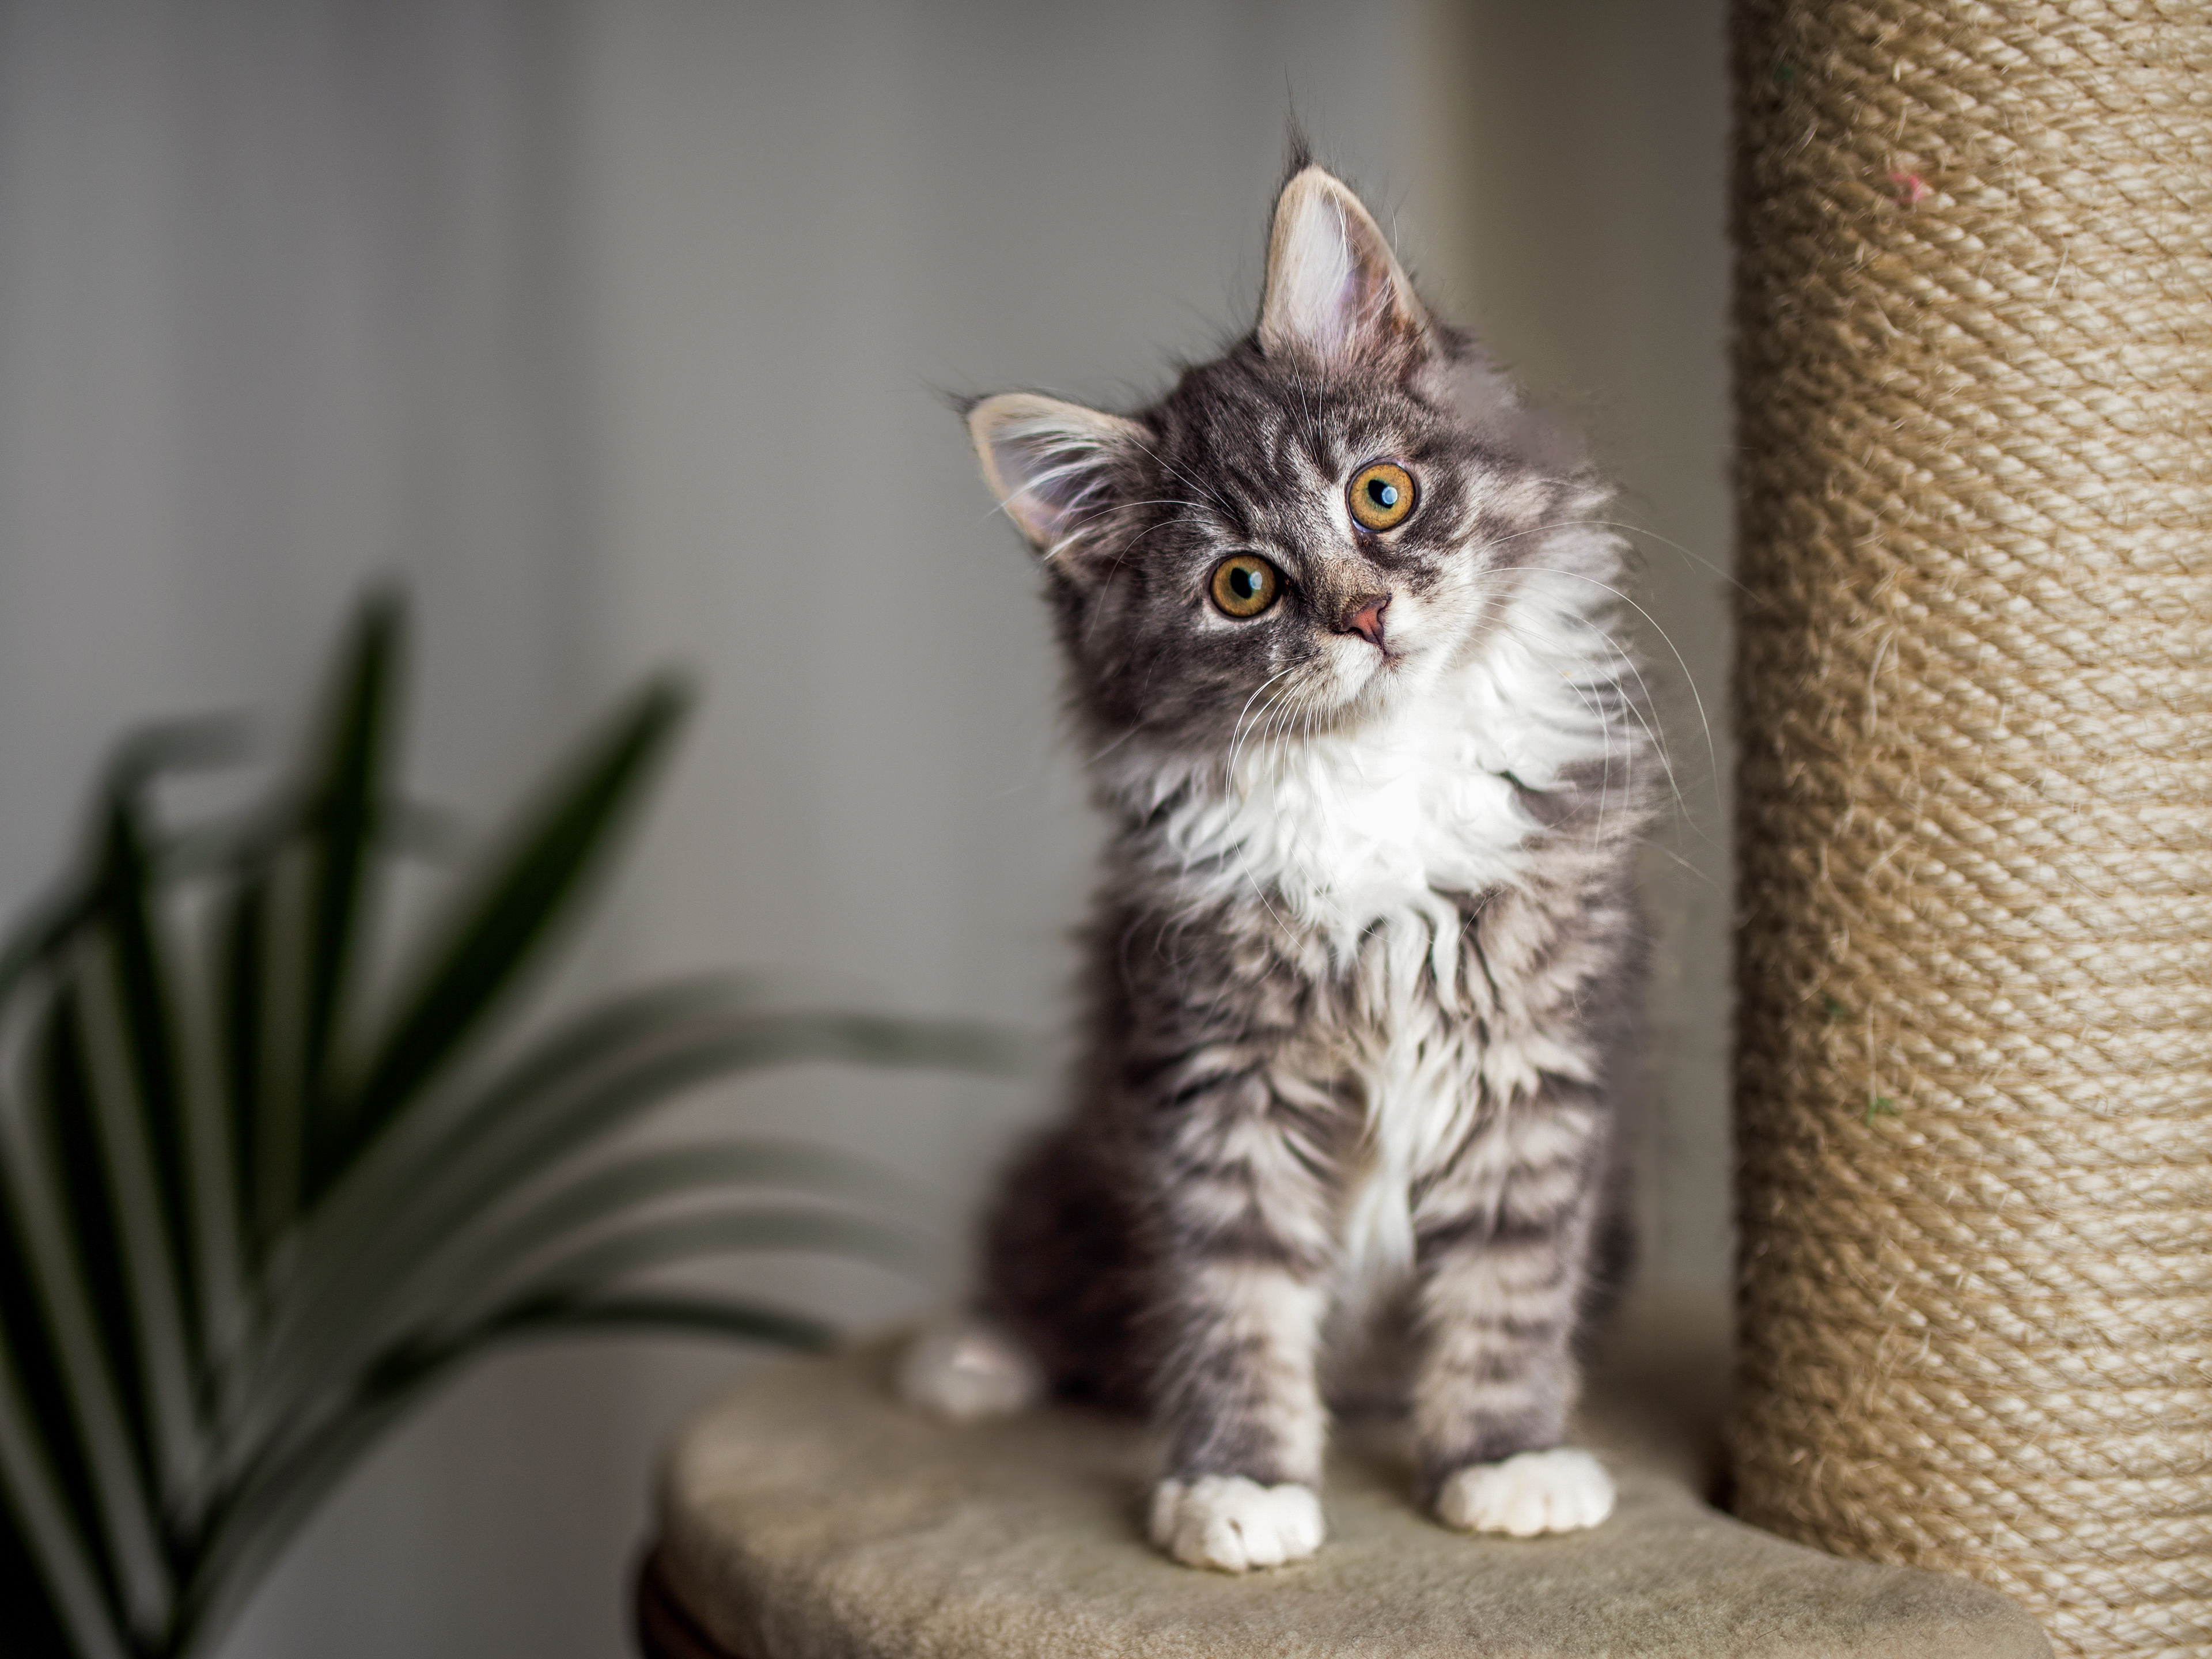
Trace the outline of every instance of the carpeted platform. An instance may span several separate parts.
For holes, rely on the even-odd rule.
[[[1593,1384],[1583,1428],[1620,1480],[1619,1510],[1595,1532],[1523,1542],[1449,1532],[1409,1507],[1407,1472],[1386,1431],[1346,1432],[1325,1495],[1330,1540],[1313,1563],[1236,1578],[1172,1565],[1145,1543],[1139,1524],[1152,1455],[1136,1425],[1066,1408],[981,1427],[951,1428],[917,1417],[890,1396],[890,1345],[778,1367],[702,1417],[673,1449],[664,1481],[662,1537],[641,1594],[641,1634],[656,1659],[921,1659],[1248,1655],[1497,1656],[1497,1659],[2038,1659],[2051,1649],[2033,1620],[2013,1601],[1965,1581],[1835,1560],[1754,1531],[1709,1508],[1726,1372],[1716,1310],[1648,1307],[1627,1323]]]

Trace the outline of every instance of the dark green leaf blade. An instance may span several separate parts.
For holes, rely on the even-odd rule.
[[[896,1272],[912,1266],[920,1241],[906,1230],[830,1209],[792,1205],[726,1206],[719,1209],[631,1219],[576,1241],[529,1269],[500,1281],[454,1285],[410,1330],[384,1333],[381,1351],[346,1356],[342,1364],[325,1370],[322,1389],[295,1385],[284,1392],[295,1409],[258,1449],[243,1480],[251,1485],[297,1459],[350,1395],[349,1377],[371,1389],[453,1346],[468,1331],[495,1323],[514,1307],[592,1297],[613,1292],[624,1280],[669,1266],[738,1253],[805,1251],[869,1261]],[[335,1398],[328,1392],[334,1383],[345,1389]]]
[[[305,761],[301,809],[309,856],[305,991],[300,1058],[301,1091],[313,1120],[307,1138],[310,1185],[343,1144],[345,1126],[328,1119],[336,1104],[325,1091],[325,1068],[346,998],[357,977],[361,933],[388,790],[387,774],[397,738],[398,691],[406,618],[398,596],[386,590],[368,594],[356,611],[325,698],[325,713]]]
[[[325,1434],[289,1465],[270,1470],[234,1491],[213,1516],[212,1544],[184,1587],[167,1635],[172,1652],[195,1655],[213,1646],[226,1632],[262,1576],[290,1542],[295,1532],[366,1451],[414,1404],[422,1389],[413,1389],[349,1412],[330,1424]]]
[[[1004,1075],[1018,1063],[1015,1047],[1000,1030],[970,1024],[829,1012],[734,1008],[700,1010],[696,1017],[639,1030],[638,1037],[560,1073],[532,1064],[519,1066],[487,1086],[449,1135],[426,1152],[412,1196],[453,1224],[476,1214],[498,1194],[535,1178],[561,1159],[692,1087],[714,1079],[779,1066],[824,1061],[941,1068]],[[428,1243],[448,1229],[428,1219],[410,1229],[410,1239]]]
[[[425,1239],[420,1248],[385,1257],[389,1269],[364,1291],[349,1321],[352,1332],[366,1337],[432,1321],[439,1310],[488,1293],[553,1250],[672,1200],[765,1189],[800,1192],[826,1199],[884,1200],[897,1189],[888,1173],[854,1158],[787,1141],[756,1139],[657,1146],[570,1170],[521,1204],[489,1206],[441,1248]],[[319,1350],[336,1356],[344,1350],[318,1344]],[[330,1341],[342,1343],[345,1334],[332,1328]]]
[[[146,1494],[158,1492],[154,1381],[130,1310],[133,1304],[123,1255],[122,1224],[100,1146],[87,1060],[82,1046],[77,992],[72,988],[57,992],[35,1037],[33,1101],[59,1163],[57,1206],[68,1247],[84,1288],[101,1366],[119,1409],[137,1481]]]
[[[270,873],[258,859],[234,874],[231,886],[216,901],[216,920],[209,934],[215,961],[211,978],[216,989],[217,1063],[222,1107],[230,1120],[233,1190],[239,1210],[236,1223],[249,1279],[257,1275],[276,1235],[290,1219],[289,1192],[294,1185],[264,1170],[270,1147],[294,1143],[268,1121],[272,1105],[263,1072],[267,1018],[264,948],[270,907]]]
[[[125,1604],[120,1580],[104,1540],[92,1467],[86,1452],[53,1335],[28,1273],[30,1242],[12,1191],[0,1180],[0,1346],[52,1476],[76,1550],[89,1568],[112,1620],[120,1625]],[[27,1551],[27,1541],[17,1536],[13,1546]],[[0,1607],[13,1607],[12,1601],[0,1597]]]
[[[916,1257],[918,1240],[911,1231],[849,1214],[811,1206],[749,1205],[744,1207],[650,1217],[580,1241],[493,1294],[500,1305],[508,1308],[550,1300],[580,1299],[610,1292],[627,1279],[678,1263],[734,1253],[802,1251],[869,1260],[893,1270],[909,1267]],[[475,1286],[463,1288],[451,1304],[466,1327],[497,1322],[501,1314],[480,1315],[466,1307]],[[443,1328],[431,1334],[437,1347],[449,1340]],[[441,1319],[441,1328],[456,1322]]]
[[[113,750],[107,769],[107,794],[136,793],[152,778],[171,769],[213,764],[236,754],[241,744],[240,724],[234,719],[217,716],[160,723],[131,734]],[[100,898],[97,850],[83,866],[21,919],[0,948],[0,1000],[12,994],[27,975],[52,960],[61,945],[98,912]]]
[[[353,1111],[352,1146],[358,1147],[379,1133],[482,1028],[574,905],[680,720],[688,697],[677,682],[661,679],[634,696],[565,768],[541,802],[505,840],[505,853],[450,923],[369,1066]]]
[[[489,1321],[446,1344],[394,1359],[339,1413],[285,1459],[270,1463],[239,1494],[222,1528],[221,1543],[189,1591],[179,1625],[179,1638],[196,1647],[218,1638],[254,1583],[301,1525],[363,1455],[429,1389],[501,1340],[574,1331],[658,1329],[705,1334],[817,1352],[831,1346],[837,1336],[832,1327],[771,1306],[675,1293],[654,1293],[582,1300],[549,1297],[502,1310]]]
[[[733,981],[720,975],[702,977],[611,997],[575,1013],[532,1038],[486,1082],[466,1092],[425,1100],[395,1121],[375,1145],[358,1157],[317,1211],[304,1235],[300,1261],[301,1293],[309,1303],[349,1300],[328,1273],[362,1264],[374,1239],[413,1239],[414,1218],[429,1188],[449,1178],[457,1157],[480,1137],[488,1103],[514,1098],[537,1103],[623,1054],[659,1048],[671,1032],[684,1030],[738,995]]]
[[[161,1267],[179,1315],[187,1368],[197,1372],[204,1352],[204,1310],[199,1307],[199,1249],[191,1212],[181,1070],[173,1024],[176,1006],[168,964],[156,934],[150,889],[154,878],[142,801],[127,790],[111,796],[106,814],[101,867],[102,919],[112,957],[121,1030],[139,1123],[151,1170],[154,1200],[167,1251]]]
[[[763,1342],[817,1352],[831,1349],[840,1338],[836,1328],[819,1320],[760,1305],[669,1291],[549,1301],[510,1309],[470,1337],[460,1352],[518,1335],[566,1330],[618,1329],[700,1333],[726,1338]]]
[[[978,1025],[833,1012],[769,1011],[696,1004],[678,986],[666,1010],[654,1010],[654,992],[622,1000],[603,1011],[609,1045],[596,1061],[556,1033],[514,1063],[469,1102],[449,1133],[410,1146],[394,1166],[364,1170],[366,1192],[342,1191],[312,1226],[302,1256],[303,1300],[281,1346],[294,1356],[327,1352],[339,1310],[359,1312],[497,1201],[647,1111],[708,1080],[766,1066],[825,1060],[1006,1073],[1018,1063],[1015,1047],[1002,1032]],[[574,1062],[557,1068],[540,1062],[556,1054]]]
[[[7,1650],[11,1659],[76,1659],[54,1597],[44,1580],[24,1529],[5,1493],[0,1495],[0,1610],[4,1610]]]

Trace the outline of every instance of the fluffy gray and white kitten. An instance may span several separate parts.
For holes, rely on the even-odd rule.
[[[1559,1444],[1577,1383],[1572,1348],[1617,1212],[1617,1101],[1629,1079],[1643,950],[1632,876],[1655,761],[1634,666],[1613,636],[1626,549],[1595,518],[1606,495],[1459,334],[1431,314],[1356,196],[1320,167],[1299,165],[1277,201],[1258,327],[1150,407],[1124,417],[1025,393],[983,398],[968,416],[987,479],[1044,562],[1078,727],[1112,832],[1089,943],[1089,1053],[1072,1112],[1012,1166],[988,1228],[982,1319],[917,1343],[902,1372],[908,1395],[953,1418],[1018,1407],[1040,1387],[1150,1412],[1169,1459],[1150,1509],[1153,1540],[1184,1563],[1234,1571],[1303,1559],[1319,1547],[1327,1401],[1393,1399],[1409,1408],[1425,1502],[1450,1526],[1525,1534],[1594,1526],[1611,1511],[1612,1484],[1593,1457]]]

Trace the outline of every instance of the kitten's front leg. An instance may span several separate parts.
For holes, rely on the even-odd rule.
[[[1173,1346],[1164,1364],[1159,1415],[1170,1438],[1170,1474],[1155,1487],[1149,1526],[1154,1543],[1188,1565],[1237,1571],[1305,1559],[1318,1548],[1324,1533],[1317,1497],[1326,1422],[1316,1379],[1315,1346],[1326,1294],[1297,1272],[1266,1261],[1218,1255],[1167,1264],[1181,1281],[1172,1296]]]
[[[1327,1426],[1316,1376],[1316,1347],[1327,1301],[1327,1201],[1308,1164],[1294,1151],[1292,1112],[1250,1075],[1210,1097],[1188,1103],[1158,1155],[1159,1315],[1164,1325],[1154,1399],[1170,1443],[1169,1474],[1154,1491],[1150,1529],[1154,1543],[1188,1565],[1237,1571],[1306,1559],[1319,1547],[1324,1532],[1317,1495]]]
[[[1421,1356],[1414,1384],[1414,1422],[1425,1485],[1438,1517],[1453,1527],[1527,1536],[1595,1527],[1612,1512],[1612,1480],[1590,1454],[1559,1444],[1579,1384],[1571,1349],[1601,1182],[1602,1134],[1595,1111],[1577,1099],[1539,1099],[1492,1133],[1507,1136],[1504,1182],[1487,1193],[1466,1176],[1425,1194],[1416,1231]]]

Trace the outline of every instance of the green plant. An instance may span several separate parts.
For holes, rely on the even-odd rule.
[[[124,745],[99,792],[79,871],[0,958],[0,1607],[9,1654],[180,1656],[205,1648],[310,1509],[422,1390],[491,1342],[532,1330],[596,1326],[682,1327],[807,1346],[830,1335],[818,1322],[740,1298],[654,1287],[651,1271],[712,1253],[769,1249],[909,1255],[911,1239],[866,1213],[869,1172],[825,1152],[764,1141],[623,1147],[613,1132],[702,1079],[775,1062],[821,1059],[994,1067],[1005,1054],[975,1028],[763,1008],[729,979],[665,984],[517,1029],[526,988],[582,898],[679,721],[684,697],[665,679],[632,695],[586,740],[403,951],[391,950],[395,866],[421,850],[422,821],[394,783],[404,616],[395,599],[374,597],[358,611],[301,763],[264,806],[228,823],[181,834],[161,823],[150,793],[162,772],[209,757],[210,726],[164,727]]]

